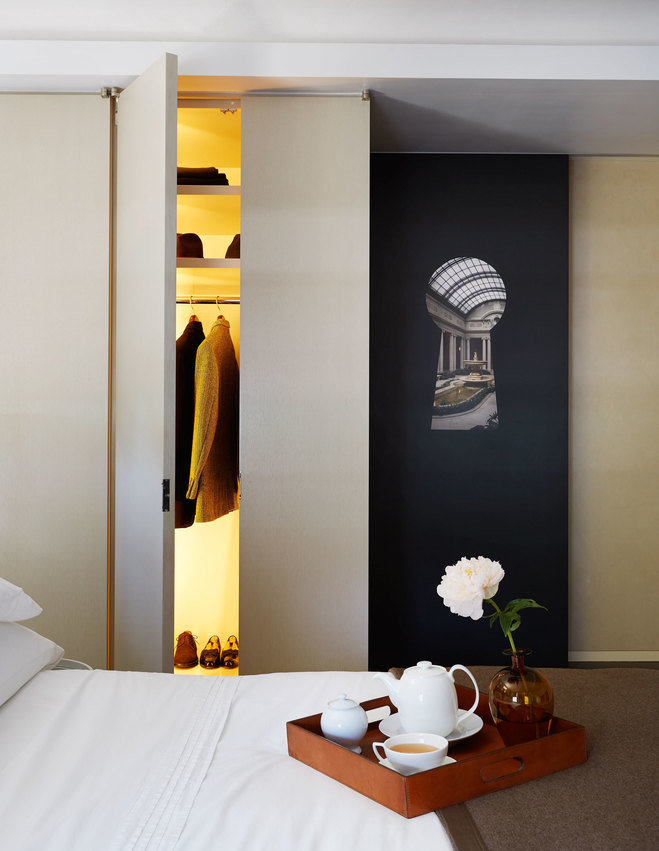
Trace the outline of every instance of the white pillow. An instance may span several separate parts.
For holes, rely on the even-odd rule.
[[[25,620],[39,615],[43,610],[38,604],[19,587],[4,579],[0,578],[0,622],[12,622]]]
[[[42,669],[55,666],[64,655],[64,650],[56,644],[24,626],[14,623],[0,622],[0,706],[4,703],[35,675]]]

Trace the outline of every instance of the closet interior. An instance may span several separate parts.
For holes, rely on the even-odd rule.
[[[205,349],[218,334],[223,335],[220,356],[215,342],[211,347],[217,357],[228,358],[227,349],[233,349],[239,375],[240,355],[240,248],[241,120],[240,101],[208,99],[200,100],[179,100],[177,140],[177,245],[176,303],[177,375],[177,477],[190,459],[191,475],[203,459],[202,441],[208,440],[208,429],[220,431],[233,415],[232,407],[235,395],[236,433],[226,432],[222,439],[236,445],[213,446],[206,464],[230,465],[234,456],[237,470],[237,418],[238,386],[227,392],[227,375],[221,370],[213,379],[217,400],[200,393],[200,349],[193,351],[203,334]],[[218,636],[222,652],[220,658],[230,664],[238,643],[239,545],[239,515],[236,483],[235,509],[225,494],[209,513],[209,499],[201,507],[202,493],[198,493],[196,503],[182,502],[181,483],[177,479],[176,500],[174,615],[173,648],[179,636],[188,631],[196,638],[196,654],[200,656],[212,636]],[[191,454],[190,437],[178,423],[184,414],[178,408],[182,398],[179,347],[183,334],[196,338],[191,351],[195,366],[195,414]],[[189,667],[174,666],[175,674],[236,675],[239,667],[220,664],[214,668],[190,663]],[[200,405],[215,406],[216,412],[204,418]],[[191,391],[191,368],[188,354],[187,391]],[[201,492],[208,467],[204,466],[199,486]]]

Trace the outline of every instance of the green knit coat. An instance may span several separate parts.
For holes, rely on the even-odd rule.
[[[205,339],[198,347],[195,365],[195,412],[190,476],[187,498],[197,500],[195,518],[196,522],[210,522],[238,508],[238,404],[239,378],[235,351],[229,330],[229,322],[223,318],[218,318]]]

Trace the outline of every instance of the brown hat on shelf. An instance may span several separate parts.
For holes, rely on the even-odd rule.
[[[233,239],[226,252],[225,258],[240,258],[240,234],[236,234]]]
[[[188,258],[204,258],[203,245],[200,237],[195,233],[187,233],[177,234],[177,257]]]

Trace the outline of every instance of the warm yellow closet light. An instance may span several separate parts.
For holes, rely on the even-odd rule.
[[[240,299],[240,260],[224,260],[227,248],[241,228],[240,187],[241,178],[239,101],[214,102],[212,107],[178,107],[178,167],[214,167],[226,175],[229,185],[181,186],[177,195],[177,232],[195,233],[201,237],[205,261],[237,264],[235,268],[194,268],[195,259],[183,258],[176,274],[177,296]],[[173,651],[177,636],[186,630],[197,636],[197,650],[199,654],[211,636],[218,635],[223,649],[230,635],[239,635],[239,511],[235,510],[209,523],[196,522],[190,527],[177,529],[175,533],[175,591]],[[205,335],[209,333],[220,312],[228,320],[237,360],[240,365],[240,304],[176,303],[176,337],[182,334],[193,313],[202,324]],[[208,669],[199,665],[187,669],[175,668],[177,674],[200,675],[236,675],[239,669],[218,668]]]

